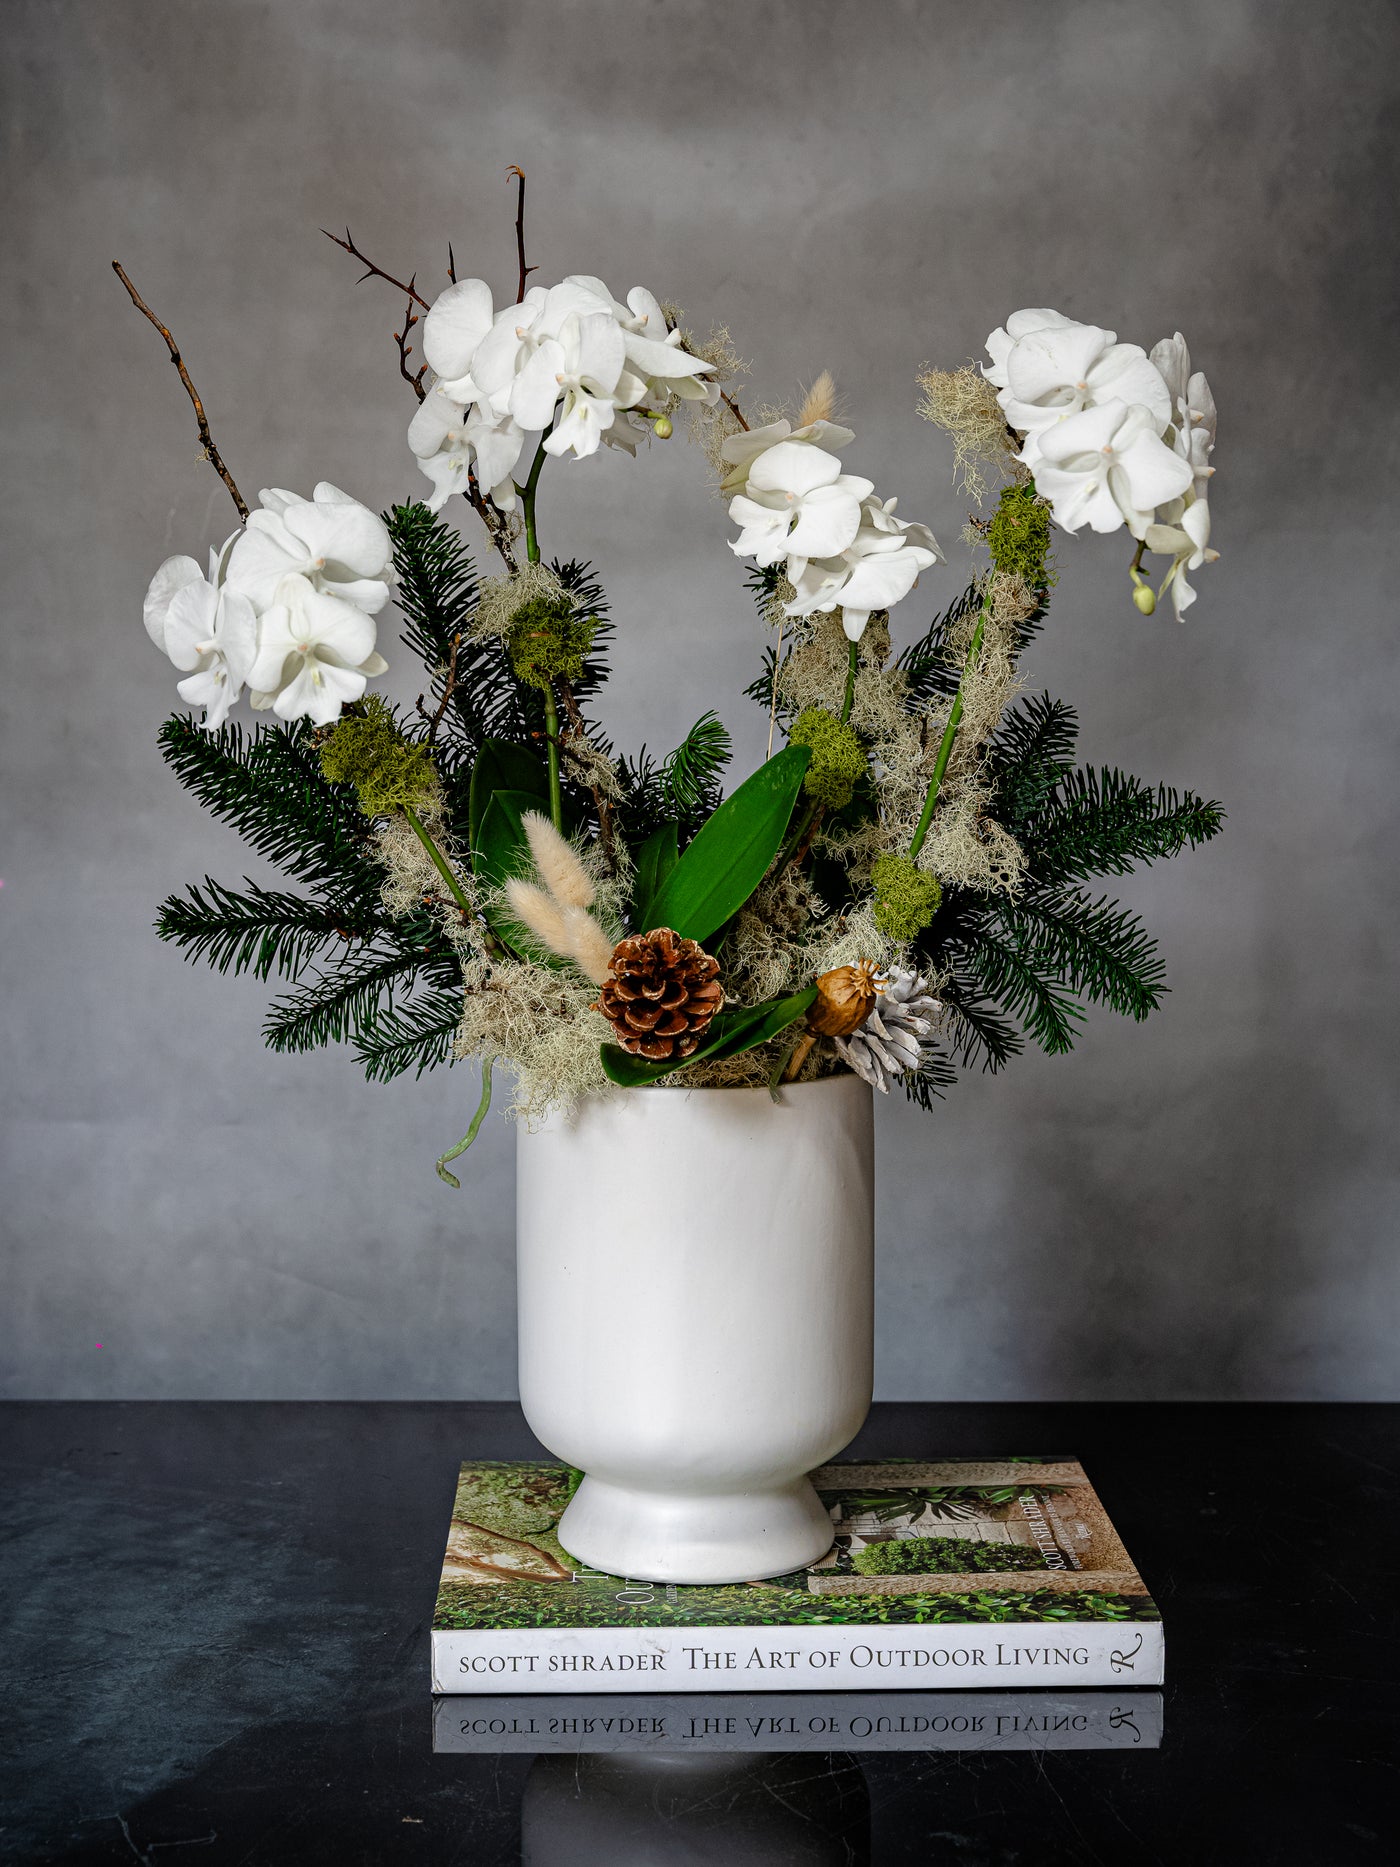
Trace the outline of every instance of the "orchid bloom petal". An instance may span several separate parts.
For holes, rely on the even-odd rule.
[[[494,313],[490,286],[480,279],[466,279],[452,284],[439,296],[425,318],[422,336],[423,355],[436,375],[446,378],[464,377],[470,369],[476,350],[492,328]]]

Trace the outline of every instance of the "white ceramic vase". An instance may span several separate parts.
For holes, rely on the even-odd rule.
[[[805,1474],[843,1448],[864,1421],[871,1398],[873,1353],[873,1110],[870,1090],[851,1074],[784,1088],[776,1103],[766,1089],[645,1088],[587,1102],[570,1118],[555,1117],[517,1141],[520,1391],[526,1419],[546,1448],[587,1474],[559,1523],[560,1542],[582,1564],[609,1574],[664,1582],[713,1583],[759,1579],[817,1560],[831,1544],[831,1523]]]

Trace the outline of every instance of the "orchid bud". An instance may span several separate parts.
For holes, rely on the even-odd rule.
[[[657,439],[664,440],[671,438],[673,431],[673,423],[669,417],[663,415],[655,418],[653,422],[653,432]]]
[[[1152,589],[1148,584],[1142,582],[1136,584],[1133,591],[1133,602],[1140,613],[1145,616],[1149,616],[1154,613],[1156,606],[1156,598]]]

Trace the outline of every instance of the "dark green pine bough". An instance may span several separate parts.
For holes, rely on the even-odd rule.
[[[371,1081],[449,1063],[463,1002],[460,963],[435,911],[392,917],[384,910],[373,828],[351,784],[330,781],[305,723],[205,732],[177,713],[160,729],[161,752],[181,783],[294,886],[230,888],[210,878],[161,904],[156,929],[193,959],[285,984],[263,1026],[268,1046],[283,1053],[348,1042]],[[955,1063],[998,1069],[1030,1038],[1051,1054],[1070,1050],[1088,1003],[1142,1020],[1166,991],[1158,950],[1138,920],[1091,885],[1211,839],[1223,825],[1219,805],[1111,770],[1076,767],[1074,710],[1047,695],[1018,701],[986,749],[993,813],[1024,851],[1025,883],[1015,897],[951,888],[910,949],[911,962],[944,978],[948,1047],[905,1085],[922,1105],[954,1080]],[[800,787],[810,750],[793,743],[722,802],[730,737],[708,713],[669,757],[617,760],[620,793],[599,823],[600,799],[563,763],[553,772],[564,829],[620,838],[636,862],[633,926],[669,925],[697,939],[717,935],[781,850],[811,864],[822,898],[838,913],[852,898],[841,865],[800,849]],[[457,532],[415,503],[389,513],[406,643],[429,671],[433,706],[443,713],[431,747],[453,843],[477,851],[485,809],[536,765],[554,727],[547,689],[520,678],[506,641],[470,633],[479,591],[472,561]],[[587,644],[568,686],[579,717],[607,678],[608,606],[586,563],[554,563]],[[954,628],[981,599],[974,584],[900,658],[912,710],[956,694],[960,674],[949,650]],[[783,1000],[721,1014],[693,1062],[764,1043],[805,1015],[814,988]],[[618,1081],[646,1081],[663,1071],[605,1045],[605,1065]],[[738,838],[758,872],[716,891],[717,852],[728,866]],[[869,807],[869,785],[857,782],[827,824]],[[772,707],[773,652],[750,694]],[[428,724],[402,719],[394,727],[410,745],[427,741]],[[590,725],[588,742],[609,759],[614,748]],[[1021,647],[1039,625],[1043,610],[1021,627]]]

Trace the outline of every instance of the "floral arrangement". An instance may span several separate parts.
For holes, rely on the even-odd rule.
[[[405,296],[398,366],[417,402],[407,444],[430,490],[379,516],[335,487],[264,491],[251,511],[222,459],[178,347],[119,268],[133,302],[164,336],[241,524],[207,559],[168,558],[145,599],[146,631],[183,676],[177,692],[203,719],[177,712],[161,730],[162,752],[181,783],[298,885],[298,892],[206,882],[162,904],[157,930],[193,958],[289,982],[264,1031],[279,1052],[348,1040],[372,1080],[472,1056],[482,1060],[482,1105],[439,1171],[474,1138],[490,1101],[493,1063],[511,1067],[515,1109],[532,1118],[619,1085],[779,1086],[850,1069],[882,1092],[896,1082],[926,1107],[972,1061],[997,1069],[1030,1039],[1066,1052],[1091,1001],[1141,1020],[1161,1001],[1163,966],[1141,922],[1087,885],[1214,837],[1223,813],[1199,796],[1074,763],[1076,714],[1060,699],[1021,693],[1017,661],[1048,613],[1056,532],[1126,533],[1131,601],[1147,616],[1168,593],[1179,617],[1196,598],[1188,576],[1207,563],[1215,404],[1179,333],[1147,350],[1051,310],[1020,310],[987,339],[989,363],[921,374],[919,413],[949,436],[983,567],[926,627],[898,628],[913,591],[945,559],[932,534],[859,472],[825,372],[793,412],[741,405],[742,366],[727,329],[702,338],[645,288],[619,299],[591,275],[530,286],[524,239],[524,177],[516,170],[518,292],[499,307],[487,282],[455,274],[435,301],[338,243]],[[536,506],[543,472],[624,452],[634,473],[681,418],[708,464],[767,641],[748,695],[767,715],[767,758],[724,796],[731,737],[709,709],[666,758],[618,753],[596,717],[614,634],[603,589],[581,558],[543,555]],[[414,709],[399,710],[368,687],[385,669],[375,625],[393,599],[425,685]],[[495,568],[479,564],[445,511],[458,496],[471,508]],[[266,721],[249,733],[230,718],[243,694]],[[1148,554],[1165,562],[1155,591],[1143,568]]]

